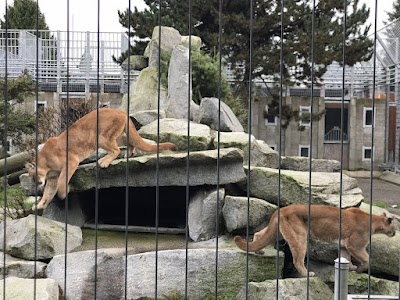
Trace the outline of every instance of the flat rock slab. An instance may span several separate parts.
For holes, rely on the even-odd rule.
[[[33,299],[35,295],[35,299],[40,300],[56,300],[60,299],[58,283],[52,279],[26,279],[14,277],[10,277],[5,279],[5,293],[3,288],[0,289],[0,298],[8,300],[22,300]],[[4,280],[0,280],[1,287],[3,287]],[[36,284],[36,296],[34,288]]]
[[[156,186],[156,179],[157,155],[147,155],[145,156],[130,158],[127,163],[127,159],[114,160],[108,168],[102,169],[96,167],[95,163],[80,166],[70,181],[71,191],[79,192],[97,187],[99,188],[122,187],[126,187],[126,168],[128,163],[129,173],[128,184],[132,187],[151,187]],[[232,148],[220,149],[219,156],[217,150],[211,150],[191,152],[189,156],[189,186],[210,185],[217,185],[219,179],[219,185],[238,182],[245,179],[245,174],[243,168],[243,153],[240,149]],[[187,152],[183,153],[163,153],[159,155],[159,186],[186,186],[187,182]],[[219,178],[217,176],[217,165],[218,157],[220,171]],[[99,179],[96,185],[96,171],[98,168]]]
[[[32,278],[40,278],[44,277],[44,272],[47,264],[39,261],[36,262],[36,270],[34,261],[29,261],[16,258],[2,252],[0,252],[0,257],[2,258],[0,261],[0,276],[3,277],[4,272],[6,277]],[[5,254],[5,265],[3,259]]]

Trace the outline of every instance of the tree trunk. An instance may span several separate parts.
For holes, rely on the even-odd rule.
[[[26,161],[27,163],[28,156],[27,152],[22,152],[6,158],[1,159],[0,162],[0,176],[2,176],[6,175],[5,173],[9,174],[14,173],[18,171],[20,171],[24,168]],[[7,164],[7,170],[5,170],[6,166]]]

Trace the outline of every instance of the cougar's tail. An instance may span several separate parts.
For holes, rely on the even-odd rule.
[[[253,252],[258,251],[270,244],[276,239],[277,227],[277,212],[275,212],[271,218],[270,222],[264,235],[260,236],[255,240],[251,242],[248,243],[248,251]],[[247,246],[246,240],[239,236],[235,236],[234,239],[235,242],[238,247],[243,250],[246,251],[246,244]]]
[[[129,120],[130,124],[129,125],[129,143],[135,147],[136,148],[143,151],[151,153],[156,153],[157,151],[157,145],[155,144],[151,144],[145,141],[138,133],[132,121],[133,120]],[[176,149],[177,151],[177,147],[175,144],[168,142],[164,142],[166,143],[160,143],[159,146],[160,151],[171,150],[175,151]]]

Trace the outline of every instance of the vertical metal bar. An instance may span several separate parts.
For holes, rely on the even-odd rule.
[[[36,71],[35,96],[36,104],[35,102],[36,108],[36,143],[35,141],[36,147],[36,152],[35,177],[37,181],[38,175],[38,162],[37,158],[38,152],[38,138],[39,120],[38,115],[39,109],[39,98],[38,100],[39,94],[39,32],[38,28],[39,20],[39,0],[37,0],[36,5],[36,63]],[[35,219],[35,235],[34,242],[35,242],[34,253],[34,299],[36,299],[37,279],[37,252],[38,248],[37,243],[37,234],[38,216],[38,212],[36,208]],[[37,186],[35,183],[35,200],[37,200]]]
[[[313,130],[314,126],[312,117],[314,112],[314,69],[315,65],[314,61],[315,39],[315,0],[313,0],[312,12],[311,33],[311,101],[310,118],[309,141],[309,156],[308,160],[309,166],[309,175],[308,198],[308,209],[307,232],[307,262],[306,260],[307,268],[307,287],[306,294],[308,300],[310,297],[310,278],[309,274],[310,254],[310,235],[311,213],[312,191],[311,187],[312,185],[312,163],[313,137]]]
[[[189,232],[189,228],[188,224],[189,220],[189,211],[190,189],[190,124],[191,106],[191,102],[192,74],[192,4],[191,0],[188,0],[188,20],[189,50],[189,55],[188,84],[188,104],[187,127],[187,147],[186,170],[186,186],[185,219],[185,299],[187,299],[188,295],[188,254]]]
[[[3,300],[7,299],[6,298],[6,240],[7,236],[6,232],[7,226],[7,218],[6,214],[7,208],[7,159],[6,150],[7,144],[8,122],[8,62],[8,13],[7,0],[5,2],[5,64],[4,97],[4,132],[3,149],[5,150],[4,167],[4,218],[3,222],[4,226],[3,236],[4,234],[3,245],[4,250],[3,255]]]
[[[97,84],[96,93],[96,173],[95,196],[95,252],[94,281],[94,299],[98,298],[97,297],[97,285],[98,267],[97,263],[98,255],[98,229],[99,207],[99,188],[98,184],[99,178],[99,166],[98,162],[99,156],[99,122],[100,124],[99,115],[99,111],[100,89],[100,63],[99,59],[100,47],[100,0],[98,0],[97,3],[97,61],[96,80]]]
[[[159,170],[160,146],[159,148],[160,140],[160,116],[161,94],[161,50],[162,22],[161,18],[162,14],[162,0],[159,0],[158,28],[159,29],[158,44],[158,82],[157,88],[158,92],[157,97],[157,115],[158,113],[157,122],[157,145],[156,176],[156,202],[155,223],[156,231],[155,229],[156,244],[155,255],[156,253],[155,262],[155,299],[157,300],[158,294],[158,260],[159,238]]]
[[[223,0],[219,0],[219,22],[218,45],[219,56],[218,91],[218,130],[217,134],[218,138],[217,151],[217,170],[216,168],[217,176],[217,184],[216,189],[217,193],[216,210],[216,240],[215,263],[215,290],[214,288],[215,299],[219,298],[218,297],[218,265],[219,235],[218,237],[219,231],[219,204],[220,200],[219,193],[220,183],[219,185],[220,179],[220,149],[221,151],[220,142],[220,132],[221,116],[220,118],[221,110],[221,93],[222,71],[222,25],[223,27],[222,18],[222,7]]]
[[[377,4],[377,0],[375,0],[374,32],[373,57],[373,65],[372,98],[372,120],[371,139],[371,143],[370,178],[370,207],[369,214],[370,212],[369,221],[369,248],[368,252],[369,256],[368,273],[368,299],[370,298],[371,288],[371,260],[372,238],[372,216],[373,194],[373,179],[374,157],[374,146],[375,124],[375,101],[376,79],[376,53],[377,31],[377,11],[378,7]]]
[[[346,60],[345,62],[346,54],[345,48],[346,42],[347,16],[347,0],[344,0],[343,30],[342,43],[342,66],[343,64],[342,73],[342,91],[341,104],[340,127],[340,162],[340,176],[339,199],[339,215],[338,242],[339,240],[338,249],[338,264],[341,265],[341,246],[342,226],[341,228],[342,220],[342,206],[343,182],[343,177],[344,155],[344,132],[343,134],[344,126],[344,113],[345,105],[344,107],[345,87],[345,80]],[[338,280],[338,290],[342,290],[341,283],[341,273],[339,272],[337,280]],[[337,299],[340,300],[346,300],[344,299]]]
[[[69,107],[69,51],[70,47],[69,42],[70,41],[69,34],[70,34],[69,27],[69,22],[70,4],[69,0],[67,0],[67,56],[66,54],[67,61],[66,65],[67,69],[66,74],[67,74],[66,83],[66,137],[66,173],[67,175],[65,179],[66,180],[65,185],[68,189],[68,162],[69,156],[68,158],[69,139],[68,135],[69,125],[69,115],[68,111]],[[64,296],[67,300],[67,256],[68,250],[67,244],[68,240],[67,236],[68,212],[68,201],[69,197],[67,192],[66,194],[65,205],[65,240],[64,251],[65,255],[64,266]],[[62,91],[62,86],[61,89]]]
[[[247,213],[246,236],[246,254],[245,287],[245,291],[246,299],[248,299],[249,268],[249,251],[248,247],[249,235],[250,209],[250,201],[251,165],[251,136],[252,132],[251,128],[252,122],[252,85],[253,49],[253,0],[250,0],[249,19],[249,55],[248,94],[248,158],[247,165],[248,163],[247,184]]]
[[[129,117],[130,109],[130,73],[131,69],[130,60],[130,45],[131,23],[131,0],[128,0],[128,67],[127,69],[128,73],[127,78],[128,82],[127,91],[127,120],[126,133],[127,137],[126,144],[126,175],[125,198],[125,263],[124,286],[124,299],[127,300],[128,282],[128,275],[127,277],[128,269],[128,237],[129,215],[129,156],[128,156],[130,144],[130,138],[129,134],[130,128],[130,115]]]
[[[282,132],[283,134],[282,125],[282,113],[283,91],[283,76],[284,72],[283,49],[284,30],[283,26],[284,20],[284,0],[281,0],[280,13],[281,14],[280,23],[281,28],[280,33],[280,80],[279,109],[279,148],[278,171],[278,183],[277,216],[278,216],[276,238],[276,252],[277,250],[276,259],[276,288],[275,299],[279,299],[279,276],[280,278],[279,269],[279,243],[280,221],[280,211],[281,189],[281,177],[282,155]]]

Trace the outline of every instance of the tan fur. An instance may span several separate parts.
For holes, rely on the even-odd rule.
[[[352,255],[362,264],[358,267],[352,266],[358,272],[363,272],[368,268],[369,258],[366,248],[369,241],[369,231],[370,215],[357,208],[342,209],[341,238],[342,255],[350,260]],[[289,246],[292,252],[294,265],[302,276],[307,276],[307,270],[304,264],[307,249],[308,219],[308,205],[290,205],[280,209],[280,218],[279,225],[280,233]],[[310,205],[310,234],[311,238],[329,242],[338,242],[339,236],[339,208],[322,205]],[[248,243],[248,251],[255,252],[275,242],[276,238],[278,223],[278,210],[272,216],[268,226],[255,234],[253,241]],[[394,236],[396,232],[395,220],[386,214],[382,216],[372,215],[372,230],[371,234],[385,234],[390,237]],[[246,241],[239,236],[235,236],[234,241],[240,249],[246,251],[247,245]],[[314,272],[309,272],[309,276],[314,276]]]
[[[109,153],[98,160],[99,166],[103,168],[108,167],[112,160],[118,157],[120,151],[119,147],[123,142],[126,146],[128,122],[129,119],[129,144],[127,147],[127,156],[131,155],[135,147],[146,152],[157,153],[157,145],[148,143],[141,138],[132,122],[125,112],[117,109],[102,108],[98,110],[99,119],[97,123],[97,111],[93,111],[84,116],[68,128],[68,175],[66,166],[67,142],[67,132],[65,131],[58,136],[49,139],[38,154],[37,161],[26,165],[29,175],[36,179],[37,185],[44,185],[46,181],[50,180],[49,176],[58,183],[50,182],[46,184],[42,199],[32,210],[45,209],[52,200],[56,193],[60,199],[64,199],[68,192],[68,183],[76,170],[80,162],[87,158],[95,152],[97,148],[97,140],[96,136],[98,132],[98,146]],[[169,150],[177,150],[176,144],[167,142],[158,144],[160,151]],[[59,174],[58,180],[54,178],[54,173]],[[36,176],[36,164],[37,166],[37,179]],[[98,122],[98,131],[96,128]]]

